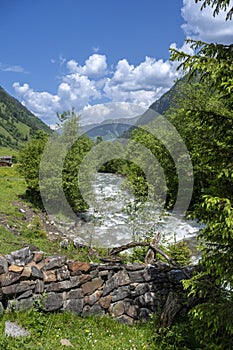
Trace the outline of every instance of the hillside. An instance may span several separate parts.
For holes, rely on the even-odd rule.
[[[8,147],[16,149],[20,147],[25,141],[27,141],[29,136],[34,134],[38,130],[43,130],[49,134],[52,132],[50,128],[38,118],[34,115],[16,99],[9,95],[0,85],[0,146],[4,147]]]
[[[153,103],[151,105],[145,113],[140,116],[136,123],[137,126],[144,125],[152,121],[156,116],[160,114],[164,114],[169,108],[173,107],[177,107],[177,101],[176,103],[177,98],[182,92],[182,86],[184,82],[185,78],[179,80],[165,93],[157,100]]]

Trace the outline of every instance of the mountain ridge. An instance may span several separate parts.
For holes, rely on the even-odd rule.
[[[49,134],[53,133],[50,127],[37,117],[24,106],[15,98],[8,93],[1,85],[0,87],[0,146],[5,147],[10,147],[14,149],[20,148],[30,137],[34,135],[37,130],[42,130]]]

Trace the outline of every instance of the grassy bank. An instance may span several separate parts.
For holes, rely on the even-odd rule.
[[[155,324],[153,320],[145,324],[139,323],[132,326],[127,326],[109,317],[80,317],[76,314],[68,313],[44,313],[33,309],[25,311],[15,311],[5,312],[0,315],[0,349],[8,350],[29,349],[44,350],[65,349],[68,345],[62,345],[62,339],[67,339],[72,344],[74,349],[119,350],[131,350],[154,349],[159,350],[180,349],[195,349],[195,347],[184,347],[183,336],[186,332],[187,326],[185,322],[180,335],[179,331],[180,327],[175,326],[175,331],[168,329],[162,336],[157,334],[155,330]],[[30,246],[34,249],[43,250],[46,255],[59,254],[82,261],[99,262],[99,255],[106,256],[107,252],[102,250],[90,253],[87,248],[83,249],[75,249],[71,243],[67,249],[61,248],[59,240],[49,240],[44,224],[45,214],[25,199],[26,185],[23,178],[19,175],[16,164],[12,167],[0,168],[0,254],[6,254],[26,246]],[[30,336],[23,338],[14,338],[4,337],[5,321],[13,321],[31,332]]]
[[[154,328],[153,323],[143,324],[129,327],[118,322],[106,316],[92,317],[81,318],[74,314],[70,313],[56,313],[44,314],[34,310],[30,310],[23,312],[12,312],[3,316],[1,320],[0,333],[2,335],[4,331],[4,324],[6,320],[16,322],[32,333],[30,336],[23,338],[6,338],[0,337],[0,348],[5,350],[22,349],[50,350],[67,348],[67,346],[62,345],[61,340],[66,338],[72,344],[74,349],[90,349],[101,350],[105,349],[120,350],[128,350],[159,349],[153,340],[154,334]]]

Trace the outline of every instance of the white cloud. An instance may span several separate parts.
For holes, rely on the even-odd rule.
[[[97,45],[97,47],[94,47],[96,46],[92,47],[93,52],[97,53],[97,51],[98,53],[100,49]]]
[[[67,62],[67,67],[70,71],[72,73],[77,73],[88,76],[89,77],[99,77],[103,76],[107,73],[106,71],[107,67],[106,56],[104,55],[97,54],[93,54],[85,61],[85,65],[84,66],[80,66],[75,60],[71,60]]]
[[[144,113],[146,109],[139,105],[130,103],[122,102],[112,102],[104,104],[97,104],[93,106],[89,105],[84,108],[80,113],[81,117],[80,119],[81,125],[92,124],[94,120],[96,124],[104,121],[120,119],[121,118],[129,118],[134,117],[140,115]]]
[[[201,3],[195,3],[194,0],[183,0],[183,6],[181,12],[182,16],[186,23],[181,26],[187,36],[204,41],[209,42],[216,42],[226,44],[232,43],[233,35],[233,21],[226,21],[226,12],[222,11],[217,15],[213,18],[213,8],[208,6],[200,12]],[[233,6],[233,0],[231,0],[231,6]]]
[[[53,116],[57,112],[55,111],[59,111],[59,97],[55,95],[53,95],[47,92],[36,92],[31,89],[29,85],[25,83],[21,86],[17,81],[13,85],[14,88],[17,96],[19,96],[21,101],[27,108],[38,116],[45,119],[46,121],[46,117]]]
[[[0,71],[10,72],[17,73],[28,73],[22,66],[18,65],[8,65],[0,63]]]
[[[67,70],[61,78],[61,82],[58,86],[56,94],[52,94],[47,92],[36,92],[27,83],[20,85],[17,81],[13,84],[17,97],[34,113],[50,124],[55,124],[56,112],[62,112],[73,107],[78,111],[83,109],[86,106],[100,103],[104,101],[123,102],[136,104],[143,107],[147,107],[152,103],[171,87],[178,75],[176,70],[176,66],[173,62],[158,60],[147,56],[144,61],[135,66],[130,64],[126,59],[120,60],[114,68],[110,71],[107,64],[107,59],[105,55],[93,54],[86,60],[84,65],[80,65],[77,61],[73,60],[66,61],[64,57],[59,57],[62,63],[66,62],[65,69]],[[112,118],[102,110],[101,120]],[[92,116],[92,122],[101,121],[98,114]],[[90,123],[90,117],[86,117],[86,123]]]

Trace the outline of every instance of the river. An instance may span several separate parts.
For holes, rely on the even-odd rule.
[[[138,239],[146,237],[152,237],[156,232],[161,232],[161,242],[166,243],[177,242],[181,240],[186,240],[192,249],[195,245],[197,233],[202,228],[196,221],[188,220],[178,217],[166,211],[162,212],[150,203],[145,205],[143,211],[134,207],[134,199],[130,192],[122,186],[124,182],[124,178],[115,174],[103,173],[97,173],[92,188],[95,199],[95,203],[89,203],[90,207],[87,213],[83,214],[85,221],[79,228],[79,235],[89,244],[107,247],[118,246],[130,242],[133,238]]]

